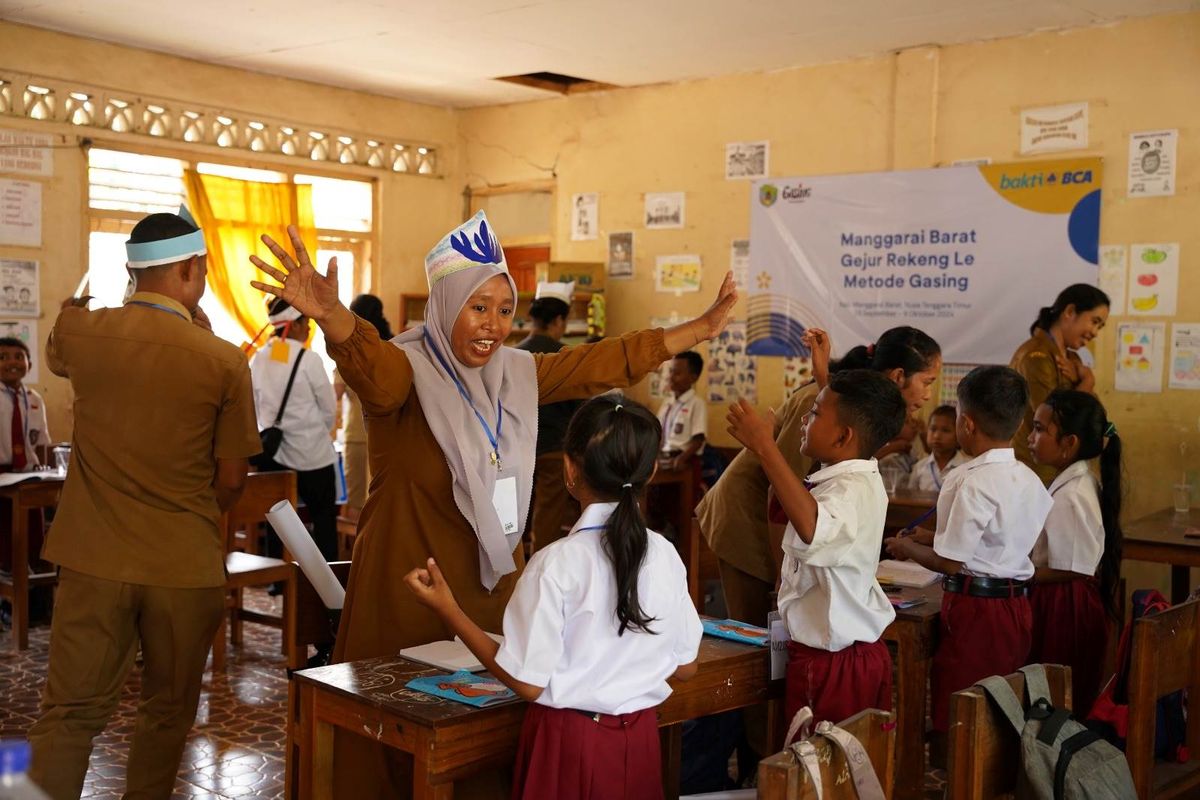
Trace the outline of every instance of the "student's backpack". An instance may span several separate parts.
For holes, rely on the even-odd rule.
[[[1043,665],[1032,665],[1021,668],[1030,702],[1024,707],[1005,678],[995,675],[977,683],[988,694],[1021,737],[1021,770],[1018,778],[1016,796],[1019,800],[1137,800],[1128,764],[1123,753],[1100,736],[1073,719],[1067,710],[1054,708],[1049,700],[1050,692]]]
[[[1116,673],[1108,682],[1094,704],[1086,724],[1118,748],[1125,749],[1129,717],[1129,698],[1128,687],[1131,659],[1133,621],[1168,609],[1171,605],[1160,592],[1152,589],[1136,590],[1132,597],[1132,619],[1123,629],[1118,648]],[[1190,758],[1186,744],[1186,721],[1184,707],[1183,692],[1179,691],[1158,699],[1157,706],[1154,754],[1156,758],[1169,761],[1186,762]]]

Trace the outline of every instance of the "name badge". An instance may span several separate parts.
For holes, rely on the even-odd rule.
[[[515,476],[497,478],[493,495],[493,504],[506,536],[518,532],[518,515],[517,480]]]

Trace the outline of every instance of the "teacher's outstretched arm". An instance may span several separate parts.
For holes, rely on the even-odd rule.
[[[355,330],[354,314],[340,302],[338,295],[338,269],[336,257],[330,257],[326,275],[321,275],[314,266],[295,226],[289,225],[287,229],[295,254],[295,258],[266,234],[261,237],[279,263],[279,267],[272,266],[252,254],[249,259],[256,267],[281,284],[277,286],[252,280],[251,285],[257,289],[283,299],[294,308],[317,323],[329,343],[338,344],[349,338]]]

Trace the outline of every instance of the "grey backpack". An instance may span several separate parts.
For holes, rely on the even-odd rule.
[[[993,700],[1021,737],[1021,771],[1018,779],[1016,797],[1020,800],[1137,800],[1128,764],[1122,752],[1071,717],[1070,712],[1052,707],[1045,669],[1041,664],[1021,668],[1030,702],[1026,709],[1003,677],[993,676],[977,683]]]

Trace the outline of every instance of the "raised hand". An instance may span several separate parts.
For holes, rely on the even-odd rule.
[[[300,312],[320,324],[332,316],[342,307],[338,295],[338,270],[335,256],[330,259],[326,275],[322,276],[315,268],[295,226],[289,225],[287,229],[295,254],[295,258],[269,236],[263,235],[261,239],[279,262],[279,267],[272,266],[255,255],[250,255],[250,260],[256,267],[282,284],[278,286],[251,280],[252,287],[283,299]]]
[[[442,615],[449,613],[457,607],[457,602],[449,586],[434,559],[429,557],[426,568],[415,568],[404,576],[403,581],[419,602]]]
[[[766,449],[775,445],[775,421],[774,412],[770,410],[764,415],[759,413],[744,399],[740,399],[729,406],[727,421],[729,425],[727,431],[753,453],[760,454]]]
[[[816,328],[807,328],[802,336],[802,343],[810,349],[813,375],[819,387],[823,388],[828,385],[829,374],[828,370],[831,350],[831,341],[829,336],[824,330]]]
[[[720,334],[728,324],[734,305],[738,298],[737,288],[731,271],[726,273],[726,275],[718,292],[716,299],[706,312],[697,319],[704,323],[706,335],[700,340],[702,341],[713,338]]]

